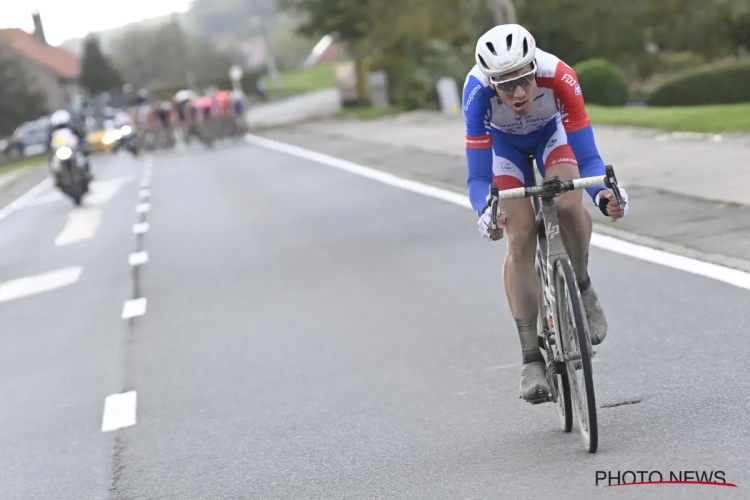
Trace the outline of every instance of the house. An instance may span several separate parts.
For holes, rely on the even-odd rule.
[[[69,106],[75,96],[79,94],[78,78],[81,71],[81,61],[77,56],[67,50],[49,45],[45,37],[40,14],[35,12],[33,18],[35,29],[33,35],[17,28],[0,30],[0,40],[9,46],[19,57],[23,62],[29,75],[35,82],[39,90],[47,96],[47,107],[51,111]]]

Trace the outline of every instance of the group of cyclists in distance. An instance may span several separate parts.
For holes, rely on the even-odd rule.
[[[166,147],[174,146],[178,132],[186,143],[194,137],[205,143],[211,143],[217,139],[241,136],[245,131],[243,116],[246,108],[244,93],[239,90],[225,90],[209,89],[201,95],[186,89],[178,92],[169,100],[151,99],[147,90],[139,91],[134,106],[117,115],[116,126],[133,125],[142,139],[147,145],[151,142],[155,148],[159,144]]]

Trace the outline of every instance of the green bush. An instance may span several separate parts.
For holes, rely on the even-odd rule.
[[[584,98],[587,104],[594,104],[606,106],[624,106],[628,101],[628,86],[627,79],[623,71],[617,66],[604,59],[590,59],[577,64],[574,68],[578,78]]]
[[[750,73],[750,63],[742,63],[722,68],[705,68],[690,72],[667,82],[654,91],[645,103],[650,106],[682,106],[743,103],[750,102]]]

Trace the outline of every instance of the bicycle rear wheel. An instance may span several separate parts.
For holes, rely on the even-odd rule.
[[[566,258],[557,259],[555,266],[555,290],[558,316],[557,337],[562,343],[561,348],[567,372],[572,402],[586,450],[591,453],[595,453],[598,446],[598,428],[591,356],[591,345],[585,327],[582,302],[570,262]]]

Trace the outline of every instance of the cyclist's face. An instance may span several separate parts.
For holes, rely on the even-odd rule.
[[[519,70],[500,77],[494,78],[492,82],[499,97],[504,104],[512,109],[516,114],[521,115],[529,113],[532,109],[533,105],[533,101],[537,94],[538,89],[535,74],[531,73],[533,68],[530,64]]]

